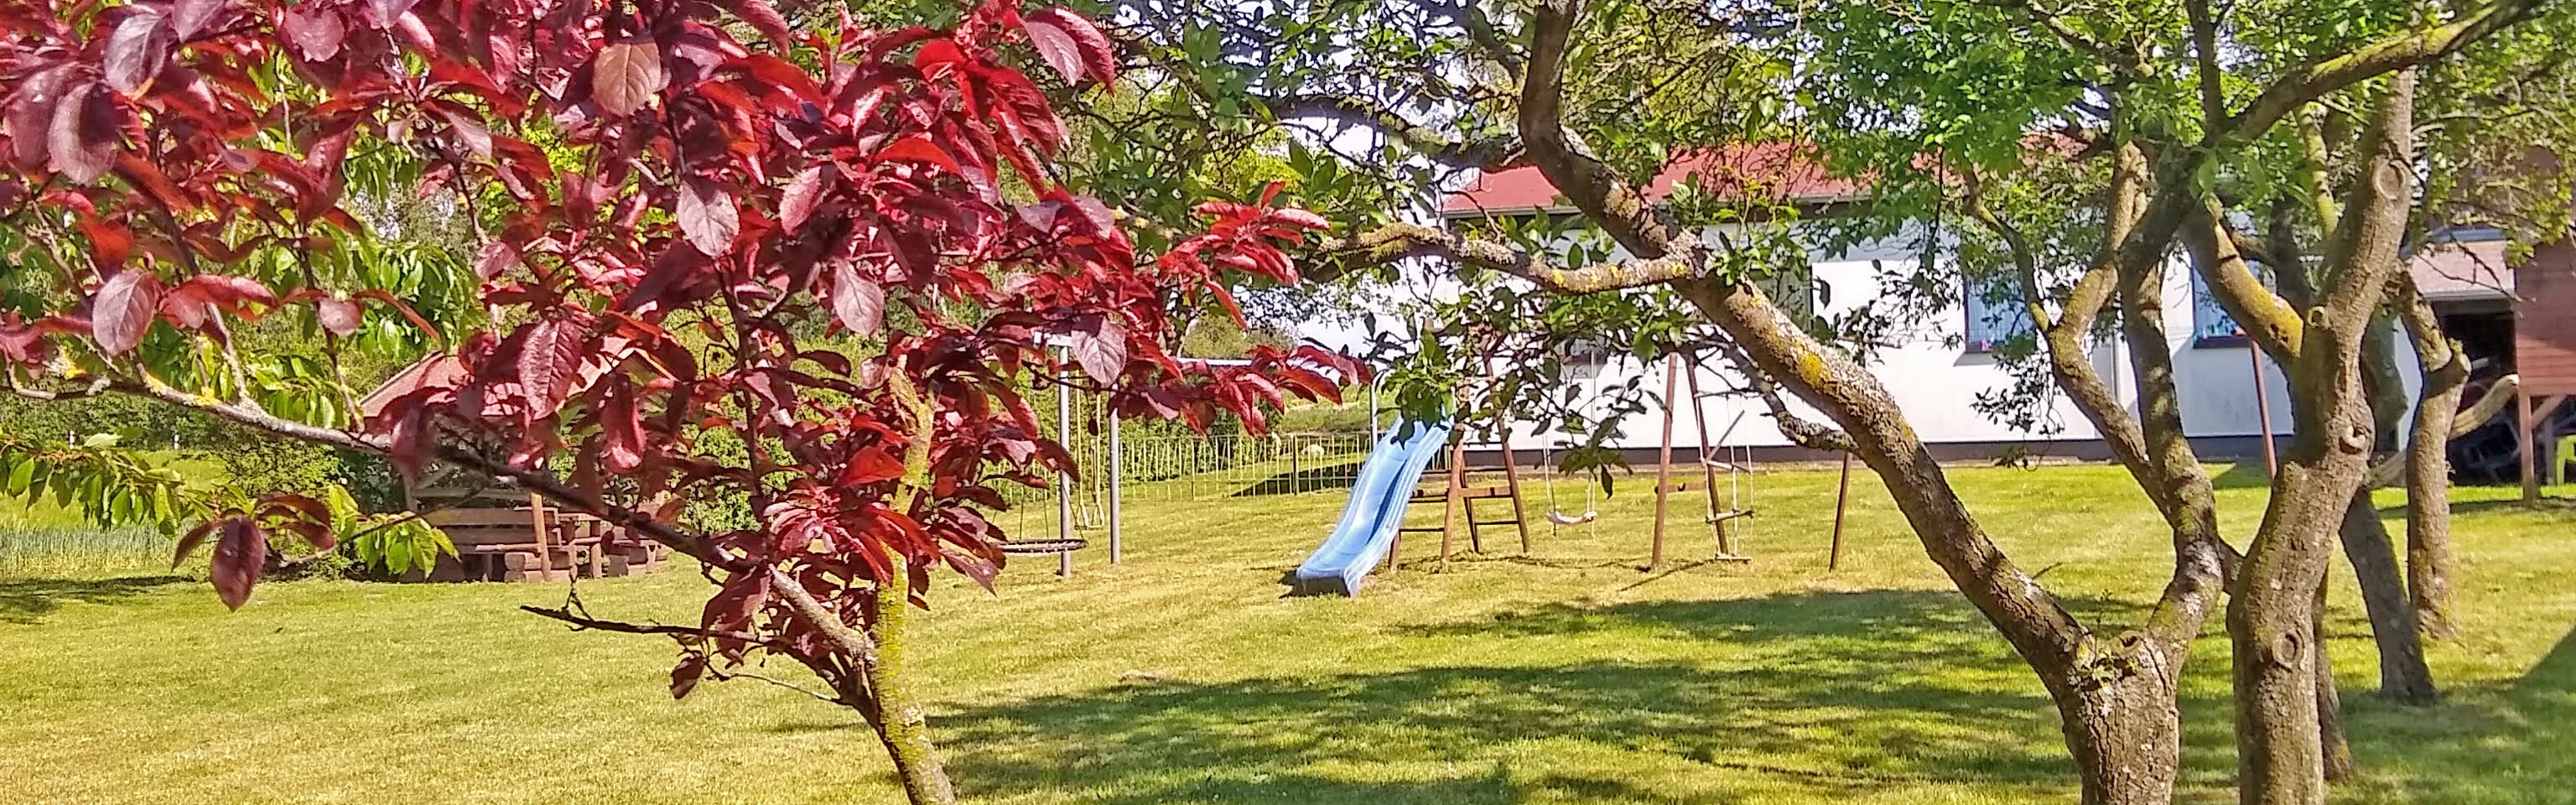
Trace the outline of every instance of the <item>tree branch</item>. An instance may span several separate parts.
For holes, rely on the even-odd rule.
[[[785,598],[794,612],[812,626],[862,670],[877,662],[877,648],[874,640],[846,623],[785,571],[772,567],[765,571],[771,574],[771,588]],[[878,594],[883,595],[885,589],[881,587]]]
[[[593,630],[629,634],[663,636],[701,640],[733,640],[783,651],[788,648],[786,644],[746,632],[657,624],[640,624],[591,618],[584,613],[575,613],[577,604],[554,608],[524,605],[519,607],[522,611],[567,623],[576,631]]]
[[[682,532],[666,523],[633,510],[611,504],[562,483],[542,472],[515,468],[463,449],[441,445],[435,455],[444,462],[516,485],[559,503],[638,533],[716,567],[736,570],[747,564],[723,553],[702,537]],[[153,399],[167,404],[204,412],[265,432],[309,442],[382,455],[392,453],[389,438],[319,427],[283,419],[259,410],[185,392],[149,378],[111,381],[109,388],[117,392]]]
[[[1811,449],[1849,453],[1857,451],[1857,446],[1848,434],[1836,428],[1804,418],[1791,409],[1777,384],[1771,381],[1742,349],[1731,341],[1719,340],[1713,344],[1728,356],[1729,360],[1742,370],[1749,388],[1765,405],[1779,430],[1795,443]]]
[[[1665,257],[1673,251],[1674,238],[1639,191],[1622,180],[1565,129],[1562,118],[1564,68],[1571,32],[1579,12],[1579,0],[1541,0],[1533,10],[1531,52],[1523,84],[1517,123],[1530,159],[1563,195],[1631,253],[1649,259]]]
[[[31,389],[20,386],[16,381],[13,373],[0,370],[0,379],[5,379],[5,385],[10,392],[18,396],[43,401],[63,401],[98,396],[109,390],[109,380],[103,377],[94,380],[86,386],[67,389]]]
[[[1418,154],[1446,166],[1497,172],[1518,165],[1524,156],[1519,137],[1509,133],[1477,138],[1458,138],[1405,117],[1381,104],[1348,95],[1321,93],[1303,93],[1262,99],[1274,119],[1319,118],[1372,129],[1405,144]]]
[[[2495,0],[2440,26],[2394,35],[2296,69],[2272,83],[2244,109],[2226,121],[2231,125],[2210,131],[2212,138],[2227,132],[2241,141],[2254,140],[2283,117],[2311,101],[2385,73],[2429,63],[2535,14],[2548,0]]]
[[[1583,294],[1652,285],[1695,276],[1700,272],[1703,253],[1697,248],[1664,257],[1596,263],[1578,268],[1558,267],[1541,256],[1525,253],[1507,245],[1420,225],[1399,223],[1386,225],[1350,238],[1319,240],[1319,256],[1355,266],[1384,264],[1411,257],[1438,257],[1523,278],[1553,292]]]
[[[2224,220],[2225,212],[2214,197],[2205,197],[2200,208],[2194,212],[2182,238],[2193,259],[2194,269],[2205,278],[2213,295],[2250,338],[2278,362],[2293,360],[2302,347],[2303,325],[2299,312],[2277,293],[2265,286],[2236,247]]]

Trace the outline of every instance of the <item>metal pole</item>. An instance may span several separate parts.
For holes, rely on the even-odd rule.
[[[2277,459],[2273,428],[2269,414],[2267,385],[2264,380],[2261,349],[2259,345],[2249,345],[2249,353],[2253,371],[2253,378],[2258,414],[2262,435],[2262,444],[2267,470],[2267,477],[2277,474]]]
[[[1058,539],[1073,540],[1071,486],[1074,480],[1070,470],[1059,471],[1056,494],[1058,505]],[[1061,378],[1057,378],[1058,441],[1060,446],[1071,444],[1071,406],[1070,385]],[[1071,551],[1058,552],[1059,560],[1059,577],[1070,578],[1072,571]]]
[[[1110,410],[1106,417],[1109,426],[1108,491],[1108,528],[1109,562],[1113,565],[1119,564],[1123,555],[1123,513],[1122,509],[1123,487],[1123,447],[1120,431],[1120,420],[1115,410]]]
[[[1385,373],[1381,372],[1371,380],[1368,390],[1368,415],[1372,445],[1381,437],[1380,427],[1378,423],[1379,399],[1379,386],[1384,379]]]

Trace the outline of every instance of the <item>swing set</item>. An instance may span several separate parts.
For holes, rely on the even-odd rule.
[[[1707,500],[1702,519],[1714,529],[1715,548],[1714,562],[1745,563],[1752,559],[1737,552],[1736,539],[1748,530],[1755,511],[1747,502],[1752,493],[1752,447],[1728,443],[1744,416],[1740,411],[1713,443],[1710,439],[1703,400],[1716,394],[1702,392],[1696,372],[1684,373],[1682,353],[1667,355],[1664,419],[1660,446],[1652,549],[1647,571],[1658,569],[1664,564],[1668,515],[1674,493],[1702,492]],[[1672,480],[1676,405],[1686,373],[1699,443],[1696,458],[1702,477],[1698,482]],[[1560,505],[1556,486],[1547,484],[1548,508],[1545,515],[1555,531],[1578,525],[1586,526],[1588,535],[1597,537],[1599,512],[1594,485],[1586,484],[1584,507],[1578,514]],[[1720,471],[1724,473],[1725,500],[1722,505],[1718,495]],[[1549,465],[1548,451],[1542,450],[1542,466]]]
[[[1727,446],[1713,452],[1703,401],[1717,394],[1702,391],[1694,358],[1691,371],[1684,372],[1683,354],[1675,353],[1666,357],[1665,415],[1660,446],[1652,548],[1647,570],[1659,569],[1665,560],[1667,514],[1673,494],[1697,491],[1705,494],[1704,521],[1713,528],[1715,551],[1712,561],[1747,564],[1752,558],[1737,553],[1736,538],[1748,529],[1756,511],[1746,503],[1752,470],[1750,446]],[[1685,375],[1698,438],[1697,459],[1702,477],[1699,483],[1672,481],[1676,403]],[[1744,417],[1740,411],[1715,443],[1725,446]],[[1726,474],[1727,499],[1721,508],[1718,492],[1720,470]]]
[[[1750,535],[1757,511],[1753,504],[1757,473],[1752,445],[1735,443],[1733,437],[1747,413],[1739,410],[1712,440],[1704,400],[1729,393],[1704,391],[1698,378],[1696,353],[1676,352],[1665,357],[1664,418],[1659,445],[1654,522],[1648,573],[1665,567],[1668,525],[1678,495],[1698,494],[1702,502],[1702,521],[1712,529],[1714,553],[1708,561],[1731,564],[1749,563],[1753,558],[1739,551],[1739,541]],[[1385,561],[1391,569],[1399,563],[1402,533],[1442,533],[1441,565],[1449,559],[1458,521],[1464,518],[1472,552],[1483,553],[1481,527],[1507,524],[1516,528],[1524,554],[1532,549],[1508,421],[1496,420],[1480,429],[1499,446],[1501,483],[1472,484],[1466,458],[1467,429],[1461,427],[1444,453],[1443,485],[1415,492],[1408,503],[1444,503],[1444,513],[1439,526],[1401,527]],[[1601,515],[1595,485],[1587,483],[1580,512],[1564,506],[1554,482],[1545,480],[1547,499],[1543,514],[1554,535],[1581,525],[1597,539]],[[1685,388],[1693,414],[1699,479],[1674,479],[1675,428]],[[1850,455],[1842,459],[1827,570],[1840,569],[1845,506],[1849,491]],[[1509,498],[1512,508],[1510,518],[1480,519],[1474,503]],[[1539,467],[1552,467],[1553,446],[1541,447]]]

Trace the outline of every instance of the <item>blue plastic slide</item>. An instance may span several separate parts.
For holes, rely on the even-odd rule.
[[[1407,504],[1426,466],[1446,445],[1453,427],[1448,419],[1435,422],[1402,421],[1381,436],[1362,468],[1340,520],[1326,540],[1296,571],[1297,593],[1339,593],[1346,596],[1356,595],[1368,574],[1383,561],[1404,518]]]

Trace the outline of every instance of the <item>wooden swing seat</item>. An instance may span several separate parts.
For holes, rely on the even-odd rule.
[[[1740,518],[1753,517],[1756,511],[1749,509],[1709,513],[1704,520],[1709,523],[1718,523]]]
[[[1550,522],[1562,526],[1566,526],[1589,523],[1597,519],[1599,513],[1594,510],[1588,510],[1578,515],[1563,512],[1551,509],[1545,515]]]

